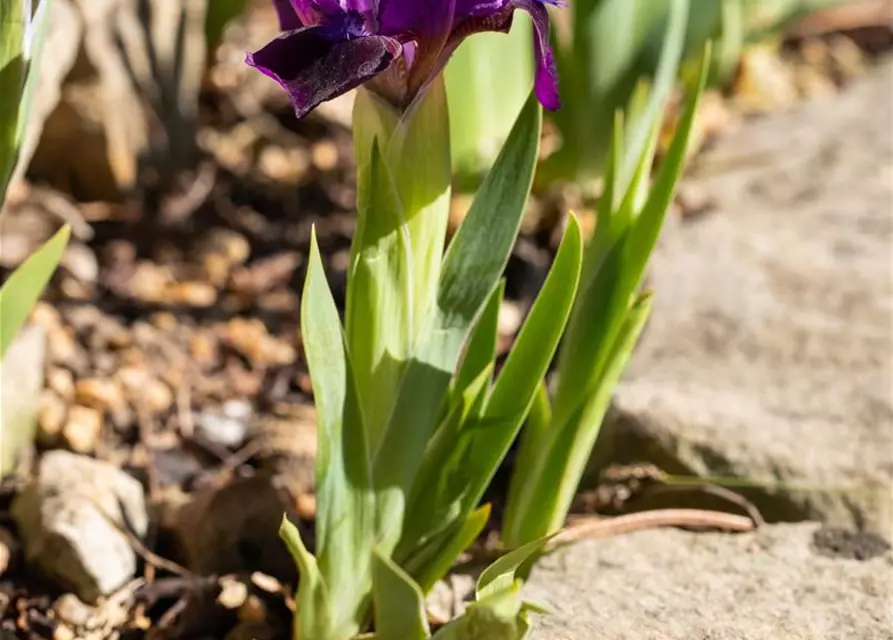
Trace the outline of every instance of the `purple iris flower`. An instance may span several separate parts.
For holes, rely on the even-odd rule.
[[[507,32],[510,28],[514,9],[522,9],[530,14],[535,28],[534,41],[536,60],[535,93],[544,107],[555,110],[560,106],[555,65],[549,42],[549,21],[545,3],[562,6],[562,0],[274,0],[284,33],[255,53],[246,55],[247,62],[275,80],[288,92],[298,117],[303,117],[320,103],[336,97],[368,81],[372,89],[398,107],[406,108],[442,70],[452,53],[466,36],[483,31]]]

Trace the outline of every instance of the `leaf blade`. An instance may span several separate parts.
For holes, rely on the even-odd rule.
[[[61,260],[70,236],[70,228],[66,225],[16,269],[0,289],[0,360],[2,358],[13,339],[27,318],[34,305],[38,300]]]

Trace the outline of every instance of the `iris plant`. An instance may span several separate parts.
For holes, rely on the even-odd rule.
[[[352,118],[357,168],[357,225],[351,249],[343,324],[328,284],[314,234],[301,306],[302,335],[316,403],[318,440],[315,555],[309,553],[294,526],[284,519],[281,533],[300,568],[295,635],[305,640],[346,640],[373,628],[377,640],[416,640],[430,637],[423,596],[482,532],[490,509],[479,501],[535,403],[571,313],[583,269],[583,244],[578,223],[570,215],[555,261],[498,375],[494,366],[503,272],[516,239],[538,156],[543,107],[560,106],[545,3],[534,0],[276,0],[284,34],[247,58],[248,62],[284,86],[300,118],[322,102],[358,87]],[[451,176],[450,137],[442,69],[464,37],[481,31],[508,31],[516,8],[532,16],[536,65],[534,88],[463,221],[446,248]],[[537,539],[523,541],[479,576],[476,597],[466,614],[435,632],[439,639],[524,638],[531,606],[522,602],[515,571],[556,532],[550,525]],[[636,210],[624,208],[623,225],[609,224],[611,242],[632,238],[633,250],[645,248],[662,215],[663,192],[639,225]],[[635,270],[624,274],[623,285],[638,282]],[[626,311],[627,299],[611,307]],[[524,534],[540,527],[524,526]]]

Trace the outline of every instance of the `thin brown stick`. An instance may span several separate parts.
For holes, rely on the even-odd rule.
[[[551,546],[562,545],[583,540],[605,538],[641,530],[659,527],[693,527],[714,528],[728,531],[747,532],[756,528],[754,521],[748,517],[716,511],[693,509],[660,509],[607,518],[588,518],[565,529],[554,538]]]
[[[660,493],[694,490],[709,494],[731,503],[741,508],[754,523],[756,527],[763,527],[766,523],[759,510],[752,502],[740,494],[720,485],[708,483],[700,484],[663,484],[654,485],[644,495],[652,495]]]

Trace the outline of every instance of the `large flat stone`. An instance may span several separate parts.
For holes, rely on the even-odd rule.
[[[650,286],[656,293],[653,315],[622,383],[596,449],[594,470],[608,462],[651,461],[671,473],[743,478],[765,486],[745,491],[771,521],[814,519],[878,531],[890,538],[893,518],[893,258],[893,74],[888,66],[859,81],[841,94],[742,125],[697,162],[688,184],[716,203],[714,211],[667,229],[650,265]]]
[[[552,614],[536,618],[532,640],[763,640],[774,638],[789,640],[811,640],[839,638],[850,640],[893,640],[893,554],[884,543],[865,535],[853,546],[875,556],[865,560],[831,556],[815,547],[816,523],[771,525],[749,534],[694,534],[673,529],[653,530],[572,545],[543,558],[534,568],[525,589],[526,598],[549,607]]]

